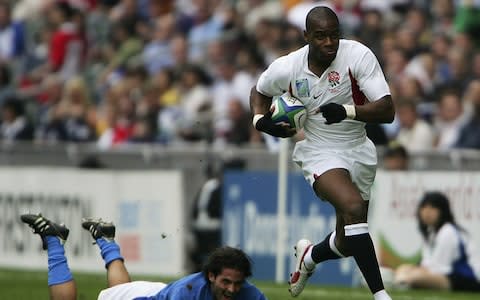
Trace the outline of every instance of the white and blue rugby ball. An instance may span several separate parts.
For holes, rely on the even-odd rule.
[[[272,110],[272,120],[277,124],[281,123],[285,123],[289,124],[291,128],[299,129],[303,128],[305,122],[307,117],[307,111],[305,107],[302,102],[298,99],[292,96],[288,92],[280,96],[277,96],[272,99],[271,112]]]

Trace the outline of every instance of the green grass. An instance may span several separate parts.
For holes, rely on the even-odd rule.
[[[47,276],[47,271],[24,271],[8,269],[0,269],[0,299],[5,300],[15,300],[48,299]],[[299,297],[294,299],[303,300],[315,300],[319,299],[328,300],[361,300],[365,299],[372,300],[372,297],[366,289],[358,288],[336,287],[326,287],[318,285],[309,285]],[[434,291],[390,291],[394,300],[469,300],[480,299],[480,294],[436,292]],[[98,292],[105,287],[106,278],[105,274],[74,273],[78,288],[79,300],[84,300],[97,299]],[[270,300],[277,300],[292,299],[288,293],[286,284],[276,284],[268,282],[255,281],[254,283],[261,289]],[[147,276],[133,276],[132,280],[137,280],[168,281],[169,279]]]

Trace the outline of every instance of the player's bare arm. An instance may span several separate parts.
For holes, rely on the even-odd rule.
[[[253,125],[257,130],[262,131],[270,135],[277,137],[283,137],[281,138],[291,137],[296,134],[296,129],[292,128],[285,124],[276,124],[271,120],[272,112],[270,111],[270,107],[272,102],[272,98],[262,94],[257,91],[255,86],[251,90],[250,98],[250,102],[251,110],[253,114]]]
[[[272,101],[272,97],[269,97],[262,94],[257,91],[255,86],[251,88],[250,97],[250,107],[253,115],[261,114],[263,115],[269,112]]]
[[[352,105],[342,105],[335,103],[330,103],[323,105],[316,110],[315,113],[322,113],[326,120],[324,124],[331,124],[338,123],[346,119],[352,119],[362,121],[368,123],[389,123],[393,122],[395,111],[392,99],[390,95],[387,95],[376,101],[372,102],[368,102],[365,104],[360,106]]]
[[[354,119],[368,123],[391,123],[394,119],[395,111],[391,95],[387,95],[378,100],[379,101],[369,102],[360,106],[355,106],[356,115]]]

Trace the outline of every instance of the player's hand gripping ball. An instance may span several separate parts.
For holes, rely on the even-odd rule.
[[[304,126],[307,116],[307,111],[305,107],[301,101],[287,93],[273,98],[272,105],[270,109],[272,113],[271,119],[274,123],[279,124],[288,124],[291,128],[300,129]]]

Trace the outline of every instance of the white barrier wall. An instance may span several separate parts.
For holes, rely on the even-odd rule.
[[[373,188],[369,223],[380,257],[380,263],[385,266],[394,267],[402,262],[418,260],[420,254],[421,238],[419,233],[415,216],[418,203],[425,191],[437,190],[445,193],[450,200],[451,206],[457,221],[461,225],[468,231],[476,242],[476,247],[480,250],[480,173],[476,172],[385,172],[379,171]]]
[[[184,224],[184,203],[182,177],[181,171],[90,171],[65,168],[0,168],[0,266],[47,269],[47,254],[42,250],[39,235],[33,235],[28,227],[20,221],[19,215],[28,212],[35,213],[39,212],[56,222],[64,222],[70,229],[70,234],[65,247],[70,267],[74,270],[95,271],[105,271],[97,246],[92,244],[92,239],[89,233],[81,228],[81,218],[87,216],[95,216],[114,221],[117,229],[116,240],[120,246],[128,269],[133,273],[175,276],[183,273],[185,264],[184,243],[186,231]]]

